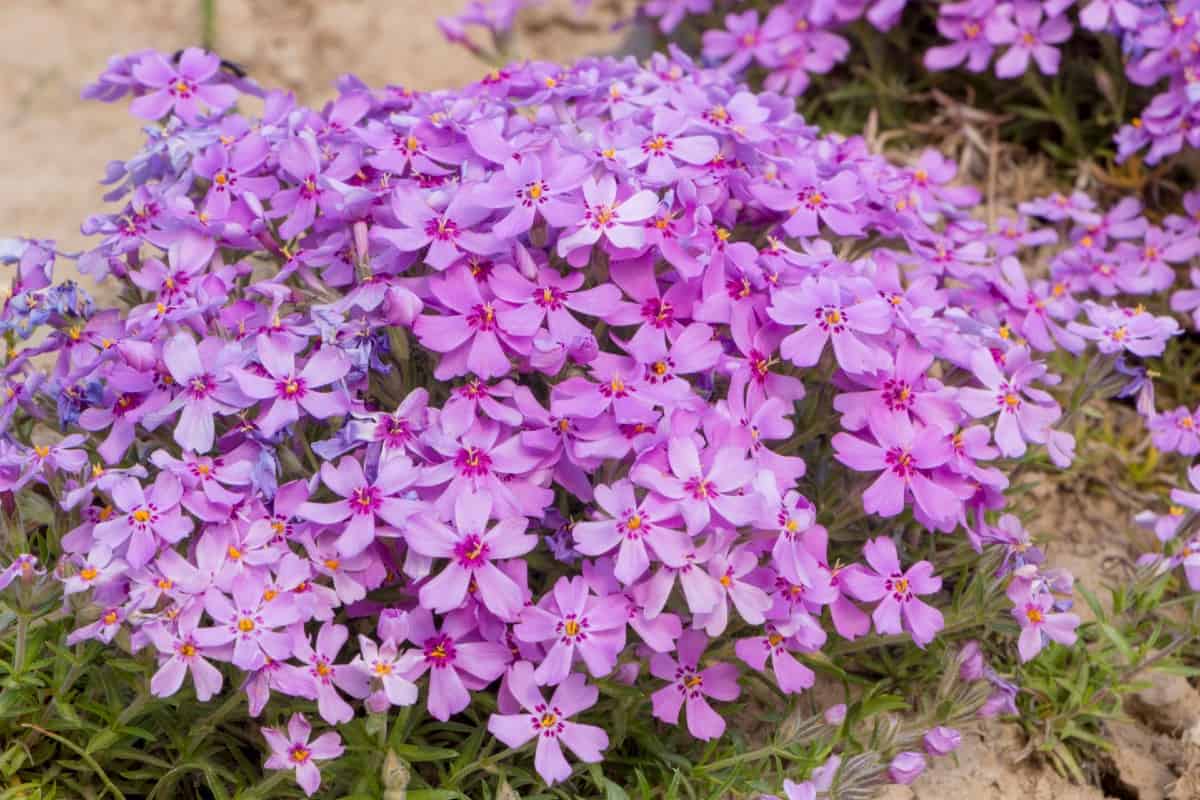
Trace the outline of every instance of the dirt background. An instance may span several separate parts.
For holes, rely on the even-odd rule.
[[[200,0],[0,0],[0,234],[56,238],[69,250],[84,243],[77,226],[89,214],[102,209],[99,185],[107,161],[134,154],[141,138],[139,122],[126,113],[126,103],[81,102],[79,91],[102,71],[110,55],[151,47],[169,51],[200,43],[204,24]],[[418,90],[460,86],[482,77],[489,67],[459,47],[446,43],[435,25],[437,17],[465,7],[465,0],[215,0],[215,51],[241,65],[264,86],[294,89],[303,102],[320,102],[333,94],[333,82],[341,73],[354,72],[372,85],[397,84]],[[611,27],[633,0],[601,1],[585,20],[574,15],[569,0],[551,0],[523,15],[513,49],[520,56],[560,60],[612,51],[623,46],[628,34]]]
[[[103,208],[98,180],[108,160],[132,155],[141,141],[139,123],[126,113],[125,104],[83,103],[78,92],[102,70],[109,56],[152,46],[167,51],[199,43],[204,29],[199,0],[0,0],[0,234],[56,238],[66,250],[83,245],[78,222]],[[478,78],[489,68],[462,49],[444,42],[435,25],[436,16],[463,7],[465,0],[216,0],[215,48],[224,58],[241,64],[263,85],[290,87],[304,102],[317,103],[330,96],[336,76],[351,71],[373,85],[398,84],[417,89],[459,86]],[[1028,755],[1016,728],[993,722],[966,736],[957,758],[941,759],[912,787],[888,787],[887,800],[1131,800],[1189,800],[1200,797],[1200,695],[1184,679],[1160,679],[1130,707],[1131,722],[1114,727],[1115,746],[1103,790],[1073,785]],[[1042,512],[1028,527],[1037,535],[1051,540],[1050,558],[1096,589],[1115,579],[1141,548],[1130,522],[1137,498],[1117,499],[1093,478],[1067,478],[1039,489]],[[613,29],[633,0],[603,2],[583,21],[572,14],[570,0],[550,0],[522,18],[514,46],[515,55],[560,60],[632,48],[629,31]],[[990,176],[981,174],[994,200],[997,183],[994,164]],[[999,191],[1023,200],[1031,186]]]

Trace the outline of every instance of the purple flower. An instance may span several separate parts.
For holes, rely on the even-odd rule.
[[[858,471],[882,473],[863,494],[864,510],[885,517],[896,516],[903,511],[907,497],[911,494],[919,516],[941,525],[957,518],[961,502],[952,489],[940,483],[934,471],[950,459],[952,451],[949,439],[933,430],[900,417],[872,432],[877,437],[874,443],[843,432],[834,436],[832,441],[838,461]]]
[[[139,82],[153,91],[135,99],[130,106],[130,111],[136,115],[152,121],[158,120],[172,111],[189,124],[197,124],[205,111],[222,111],[234,103],[238,93],[232,86],[209,82],[220,70],[220,58],[214,54],[206,53],[198,48],[187,48],[180,56],[177,67],[171,64],[159,53],[151,52],[141,57],[132,69],[132,75]]]
[[[503,675],[512,657],[508,647],[494,642],[478,640],[472,637],[476,626],[467,614],[453,613],[445,617],[440,631],[435,627],[432,614],[424,608],[418,608],[409,614],[408,640],[419,648],[420,660],[406,677],[414,681],[428,671],[428,712],[437,719],[444,721],[467,707],[471,701],[468,689],[481,689]]]
[[[855,205],[862,195],[857,179],[851,170],[842,170],[828,178],[821,177],[814,161],[802,158],[795,161],[786,177],[788,188],[767,184],[756,185],[753,189],[756,197],[768,208],[789,213],[782,229],[792,236],[816,236],[819,232],[819,220],[823,222],[837,234],[845,236],[856,236],[863,232],[864,221],[855,210]]]
[[[747,467],[743,453],[737,448],[705,448],[703,460],[694,441],[683,437],[671,439],[668,445],[668,473],[645,464],[636,466],[631,476],[635,483],[648,487],[677,509],[685,521],[688,534],[694,536],[709,524],[714,516],[736,526],[747,524],[759,514],[761,503],[757,495],[739,493],[753,478],[753,473]]]
[[[654,716],[670,725],[678,724],[679,712],[686,706],[686,726],[693,737],[705,741],[720,737],[725,731],[725,720],[709,705],[708,698],[728,702],[736,699],[740,693],[737,668],[733,664],[715,663],[701,670],[699,666],[700,657],[709,639],[702,631],[688,630],[680,638],[678,644],[678,660],[665,653],[654,654],[649,668],[655,677],[668,681],[668,685],[654,692],[651,697]]]
[[[310,742],[311,726],[302,714],[294,713],[289,721],[286,734],[274,728],[263,728],[262,732],[271,749],[271,754],[265,763],[265,768],[278,770],[287,769],[294,770],[297,782],[308,796],[312,796],[320,786],[321,778],[316,761],[338,758],[344,751],[340,736],[335,732],[326,732]]]
[[[615,247],[629,249],[640,248],[644,242],[644,228],[639,223],[654,214],[659,204],[659,198],[653,191],[640,190],[618,203],[618,187],[614,176],[606,174],[597,181],[590,177],[584,180],[582,189],[586,205],[584,216],[576,229],[558,240],[558,254],[565,257],[577,251],[585,251],[603,237]]]
[[[262,366],[261,373],[246,369],[234,370],[234,376],[241,390],[252,399],[272,402],[266,413],[259,416],[254,422],[265,436],[271,436],[300,419],[300,408],[316,419],[324,419],[348,412],[349,405],[342,391],[320,392],[314,389],[337,382],[349,371],[350,363],[343,353],[334,347],[325,346],[312,355],[301,370],[297,372],[294,353],[279,348],[269,337],[260,335],[255,342]]]
[[[939,8],[937,26],[939,33],[951,42],[947,45],[932,47],[924,54],[924,65],[931,70],[942,70],[954,68],[966,62],[966,68],[972,72],[982,72],[991,60],[995,47],[984,34],[988,19],[994,12],[996,0],[967,0],[963,2],[942,4]]]
[[[586,763],[599,763],[609,742],[607,734],[600,727],[573,722],[569,718],[594,705],[598,697],[597,687],[587,685],[584,677],[576,672],[557,687],[548,703],[535,684],[533,666],[528,661],[518,661],[508,672],[507,687],[526,712],[517,714],[492,714],[488,721],[488,731],[510,747],[520,747],[536,736],[535,767],[539,775],[549,784],[567,780],[572,771],[562,752],[563,743],[577,758]]]
[[[769,659],[779,689],[785,693],[798,693],[812,687],[815,681],[815,673],[795,659],[789,649],[789,638],[772,625],[768,625],[764,634],[760,636],[738,639],[735,645],[735,652],[740,659],[757,671],[763,671]]]
[[[221,672],[203,657],[207,648],[196,639],[196,629],[201,608],[197,607],[194,613],[181,615],[175,622],[174,629],[160,625],[146,627],[146,632],[160,654],[160,667],[151,680],[151,693],[158,697],[169,697],[179,690],[186,674],[190,673],[195,687],[197,701],[205,702],[220,691],[223,680]]]
[[[849,372],[867,373],[890,366],[890,359],[885,350],[863,337],[885,333],[891,326],[891,313],[883,299],[873,297],[853,302],[846,302],[841,287],[833,280],[826,278],[809,278],[797,288],[776,293],[768,310],[771,319],[783,325],[800,326],[797,330],[784,338],[781,344],[781,354],[798,366],[807,367],[817,364],[827,343],[831,341],[838,364]]]
[[[436,270],[443,271],[461,259],[468,253],[485,255],[498,250],[498,242],[493,235],[473,230],[476,225],[489,215],[491,210],[481,205],[467,193],[458,193],[442,211],[433,207],[425,196],[413,190],[398,188],[393,194],[391,204],[393,214],[404,227],[398,228],[375,226],[371,233],[372,237],[388,243],[402,252],[416,252],[428,246],[424,261]]]
[[[1016,368],[1011,378],[1005,375],[990,352],[978,349],[971,357],[972,371],[986,389],[964,387],[959,389],[958,402],[966,412],[979,419],[998,413],[995,429],[995,439],[1002,453],[1009,457],[1020,457],[1026,452],[1026,441],[1046,444],[1050,427],[1061,415],[1061,410],[1046,393],[1029,387],[1030,379],[1043,373],[1045,369],[1023,358],[1010,360],[1005,366]]]
[[[995,45],[1009,45],[1008,51],[996,61],[996,75],[1001,78],[1011,78],[1020,76],[1026,71],[1031,57],[1043,73],[1052,75],[1057,73],[1062,53],[1054,46],[1064,42],[1071,37],[1072,27],[1065,15],[1058,15],[1044,21],[1045,11],[1042,3],[1022,0],[1016,3],[1012,16],[996,14],[989,19],[986,32],[988,40]]]
[[[164,419],[179,415],[174,434],[175,441],[184,448],[200,454],[206,453],[212,448],[215,432],[214,414],[232,414],[247,402],[232,379],[231,368],[240,365],[241,358],[236,348],[218,339],[206,338],[197,346],[190,334],[181,331],[163,345],[163,359],[172,377],[181,390],[173,400],[153,415],[155,419]]]
[[[1162,355],[1167,340],[1181,332],[1176,320],[1170,317],[1151,315],[1142,308],[1124,308],[1113,305],[1105,306],[1089,301],[1083,304],[1090,324],[1072,323],[1068,326],[1070,330],[1086,339],[1096,342],[1097,349],[1103,354],[1111,354],[1127,351],[1135,355],[1145,357]]]
[[[44,574],[44,572],[37,569],[37,557],[30,554],[20,554],[0,572],[0,591],[6,588],[18,578],[27,579],[36,574]]]
[[[502,240],[512,239],[528,231],[539,214],[551,225],[557,228],[567,228],[577,223],[584,213],[583,208],[573,201],[575,192],[583,182],[588,172],[588,164],[584,159],[570,156],[550,157],[545,162],[537,155],[517,159],[513,157],[505,161],[503,171],[494,174],[489,182],[478,187],[472,196],[475,201],[488,208],[509,211],[504,217],[493,225],[491,234]]]
[[[430,281],[431,292],[449,312],[421,314],[412,329],[423,345],[442,354],[434,374],[440,381],[470,372],[484,379],[497,378],[508,374],[511,368],[509,353],[526,350],[522,337],[529,337],[539,327],[541,320],[529,314],[513,313],[514,307],[505,302],[484,296],[478,283],[466,268],[451,269],[445,276]]]
[[[726,59],[720,68],[730,73],[738,72],[746,66],[760,53],[768,52],[769,43],[765,42],[759,26],[759,16],[757,11],[750,10],[740,14],[730,14],[725,17],[726,30],[715,29],[706,31],[703,36],[703,51],[705,58],[715,61]]]
[[[326,623],[318,631],[315,648],[311,646],[307,637],[299,634],[294,640],[293,655],[303,664],[311,685],[311,692],[316,698],[320,715],[329,724],[345,723],[354,717],[354,709],[338,694],[338,688],[354,697],[363,698],[369,694],[367,677],[360,671],[349,665],[339,665],[335,663],[339,653],[348,638],[348,629],[342,625]]]
[[[558,579],[551,593],[544,598],[542,604],[526,607],[513,631],[518,640],[530,643],[553,642],[534,673],[538,685],[557,685],[566,680],[576,654],[580,656],[594,677],[604,677],[611,672],[624,645],[628,612],[625,598],[620,595],[595,596],[590,593],[586,581],[581,577],[570,579],[564,576]]]
[[[919,596],[939,592],[942,584],[941,578],[933,575],[933,565],[927,561],[916,562],[905,572],[901,567],[895,545],[890,538],[880,537],[867,542],[862,551],[872,570],[861,569],[844,573],[843,579],[851,593],[863,602],[879,602],[872,615],[877,632],[884,634],[898,634],[905,630],[911,634],[914,642],[922,648],[931,642],[944,625],[942,613],[921,600]]]
[[[303,502],[295,511],[298,516],[323,525],[346,524],[337,540],[338,551],[345,557],[355,556],[369,547],[378,535],[376,518],[397,529],[402,528],[410,517],[422,507],[419,503],[399,496],[415,483],[418,475],[411,462],[404,456],[393,457],[380,464],[377,477],[372,481],[367,478],[358,459],[348,456],[341,459],[337,467],[330,462],[323,463],[320,470],[322,482],[343,499],[332,503]]]
[[[689,543],[682,533],[666,524],[669,518],[665,510],[647,496],[639,502],[636,498],[633,485],[625,479],[611,486],[600,485],[595,488],[595,502],[610,517],[602,521],[583,521],[575,523],[571,530],[578,550],[585,555],[600,556],[616,548],[615,576],[624,585],[632,584],[645,573],[650,566],[651,552],[659,560],[671,566],[682,566]]]
[[[181,514],[179,504],[182,494],[182,486],[176,477],[162,471],[147,492],[135,478],[129,477],[120,480],[112,489],[112,498],[118,512],[108,520],[98,524],[95,529],[95,537],[115,551],[124,544],[124,559],[134,568],[145,566],[155,554],[161,543],[173,544],[185,537],[192,528],[192,521]]]
[[[921,753],[913,751],[905,751],[895,755],[888,768],[888,776],[894,784],[908,785],[915,781],[924,771],[926,764],[925,756]]]
[[[1045,646],[1048,639],[1069,646],[1074,644],[1077,638],[1076,629],[1080,623],[1080,618],[1072,613],[1054,611],[1054,599],[1048,592],[1035,595],[1028,594],[1014,598],[1013,615],[1022,629],[1018,641],[1018,650],[1021,662],[1026,662],[1035,657]]]
[[[503,620],[516,620],[526,597],[523,588],[497,566],[495,562],[524,555],[536,546],[537,537],[525,533],[528,522],[522,518],[507,518],[488,529],[487,524],[492,515],[493,501],[488,493],[463,492],[454,503],[454,529],[429,515],[418,515],[409,522],[406,537],[410,548],[426,557],[448,559],[442,571],[420,588],[421,605],[437,613],[461,608],[469,590],[476,594],[487,609]]]
[[[407,675],[416,668],[422,658],[422,654],[416,651],[400,652],[398,642],[407,637],[407,620],[403,634],[395,637],[387,636],[382,646],[365,636],[359,635],[360,654],[349,665],[358,671],[368,681],[378,681],[380,688],[367,699],[367,707],[376,713],[385,712],[389,706],[410,706],[418,700],[418,687]]]
[[[960,747],[962,739],[961,735],[956,729],[943,726],[938,726],[928,730],[923,738],[923,742],[926,752],[934,756],[945,756],[955,751]]]
[[[205,646],[214,647],[233,643],[231,663],[244,670],[256,670],[269,661],[281,661],[292,657],[296,644],[293,635],[279,629],[299,621],[301,615],[298,606],[289,598],[272,596],[267,592],[265,580],[257,573],[248,573],[233,586],[232,599],[219,590],[211,589],[204,596],[204,608],[215,623],[214,627],[196,629],[195,634],[198,642]]]
[[[681,136],[691,123],[686,115],[673,110],[660,110],[654,116],[648,135],[639,145],[620,151],[617,156],[628,168],[636,168],[644,165],[644,177],[650,185],[661,186],[670,184],[679,178],[681,171],[678,163],[695,166],[707,164],[719,151],[717,141],[710,136]]]

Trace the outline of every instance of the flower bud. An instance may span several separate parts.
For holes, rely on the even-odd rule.
[[[847,711],[847,706],[843,703],[839,703],[826,709],[824,713],[824,718],[827,724],[832,725],[841,725],[845,719]]]
[[[924,771],[926,764],[925,755],[914,751],[906,751],[898,754],[892,761],[888,769],[888,775],[893,783],[908,785],[917,779]]]
[[[404,641],[408,634],[409,626],[408,612],[394,608],[386,608],[380,614],[377,631],[383,641],[390,640],[399,643]]]
[[[422,301],[412,292],[404,287],[392,286],[387,289],[384,302],[384,309],[387,321],[393,325],[399,325],[410,327],[420,313],[423,307]]]
[[[923,741],[926,752],[932,756],[944,756],[956,751],[961,744],[961,734],[955,729],[943,726],[938,726],[928,731],[925,735]]]
[[[971,682],[979,680],[983,677],[984,659],[978,643],[972,639],[964,645],[959,655],[959,676],[964,681]]]

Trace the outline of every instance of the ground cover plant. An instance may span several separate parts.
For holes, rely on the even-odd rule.
[[[1171,290],[1200,247],[1192,195],[1171,215],[1133,199],[1057,193],[990,225],[974,217],[980,197],[935,150],[906,167],[872,152],[863,138],[821,133],[783,95],[749,89],[723,69],[702,69],[679,51],[647,61],[590,59],[569,68],[537,61],[498,69],[465,90],[421,94],[341,80],[337,99],[318,111],[262,88],[195,49],[117,58],[88,94],[118,102],[149,124],[143,151],[108,168],[114,210],[84,222],[97,246],[71,255],[44,241],[8,240],[2,254],[14,279],[4,308],[3,591],[3,770],[11,797],[56,792],[96,796],[675,797],[867,797],[884,782],[910,783],[979,716],[1017,715],[1047,758],[1082,781],[1106,720],[1149,667],[1191,674],[1200,473],[1186,471],[1200,444],[1188,407],[1192,372],[1195,289]],[[1088,456],[1097,405],[1112,397],[1134,404],[1176,475],[1170,501],[1141,518],[1161,542],[1104,604],[1047,561],[1022,524],[1029,484]],[[109,292],[99,300],[53,270],[68,257]]]

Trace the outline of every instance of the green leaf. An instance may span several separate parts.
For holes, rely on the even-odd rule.
[[[1125,664],[1129,665],[1133,665],[1137,660],[1132,647],[1121,633],[1108,623],[1102,622],[1097,623],[1098,628],[1105,636],[1121,653]]]
[[[397,756],[409,762],[425,762],[440,761],[456,759],[459,755],[459,751],[450,749],[412,744],[400,744],[393,748]]]

